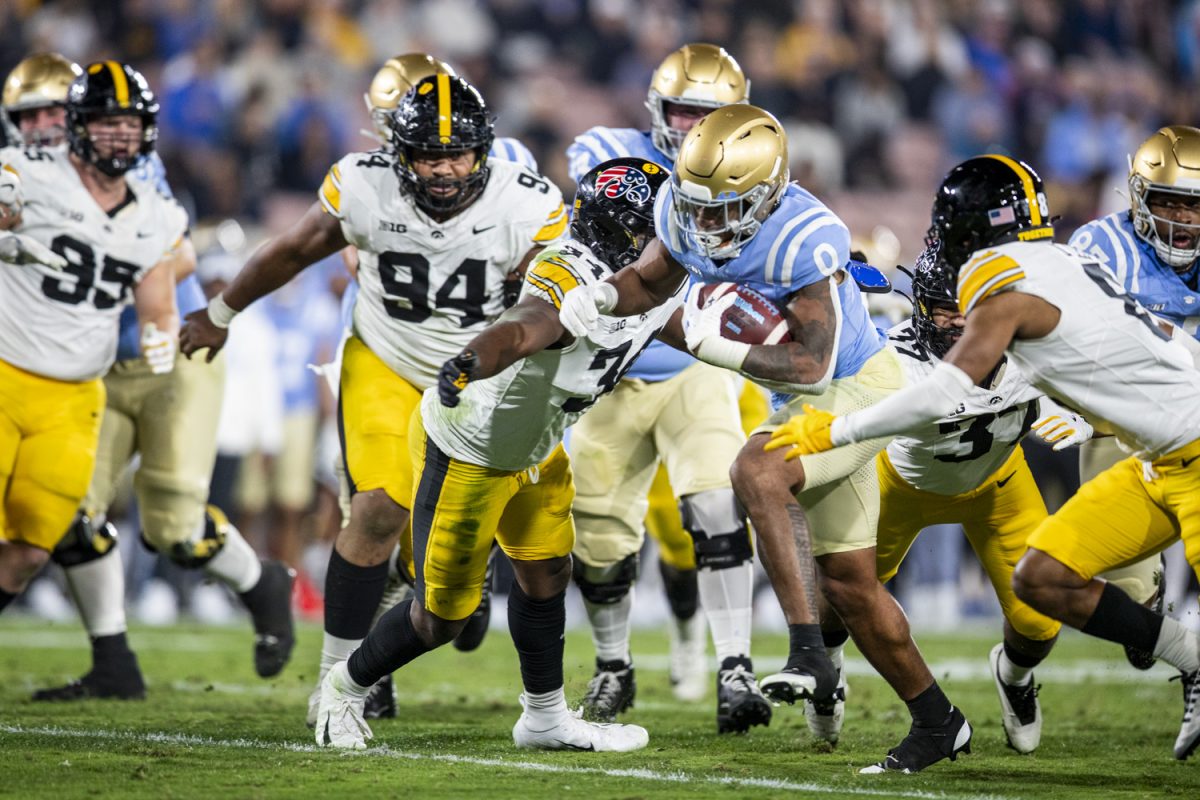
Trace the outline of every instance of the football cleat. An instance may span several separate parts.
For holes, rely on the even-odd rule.
[[[820,650],[803,650],[789,656],[788,662],[780,672],[768,676],[760,681],[759,686],[763,694],[773,702],[793,704],[799,700],[818,699],[827,700],[833,697],[838,679],[838,671],[824,648]]]
[[[600,723],[587,721],[578,716],[578,712],[566,714],[558,724],[539,730],[527,712],[523,712],[513,729],[513,739],[516,746],[521,748],[545,750],[566,750],[604,752],[627,752],[644,748],[648,742],[648,732],[640,726],[616,723]]]
[[[491,617],[491,603],[492,587],[498,550],[494,546],[487,563],[481,598],[478,606],[467,620],[466,625],[453,640],[453,645],[458,651],[467,652],[475,650],[481,645],[488,631]]]
[[[838,743],[844,722],[846,696],[848,692],[848,686],[843,670],[839,670],[839,676],[836,690],[828,700],[821,701],[807,700],[804,707],[804,712],[809,731],[816,737],[834,746]]]
[[[669,623],[669,677],[674,696],[682,702],[695,702],[703,699],[707,690],[708,674],[705,655],[706,643],[706,628],[703,614],[697,612],[687,621],[673,620]]]
[[[373,738],[373,733],[364,718],[363,709],[366,693],[354,686],[348,674],[346,662],[339,662],[329,672],[321,685],[315,737],[318,745],[344,749],[365,749],[367,740]]]
[[[268,678],[279,674],[288,662],[295,643],[291,602],[292,586],[296,572],[279,561],[263,561],[260,581],[251,590],[240,595],[251,614],[256,635],[254,653],[255,670],[260,677]],[[260,585],[264,591],[259,592]]]
[[[135,654],[128,652],[128,659],[120,657],[102,664],[96,664],[91,671],[82,677],[63,686],[38,690],[31,696],[34,702],[67,702],[90,699],[140,700],[145,698],[145,684]]]
[[[717,676],[717,733],[745,733],[754,725],[769,725],[772,714],[771,706],[760,690],[747,661],[731,658],[723,662]]]
[[[1164,601],[1166,586],[1165,558],[1160,553],[1160,563],[1154,574],[1157,587],[1157,591],[1153,601],[1148,608],[1158,614],[1163,614]],[[1148,670],[1155,664],[1157,660],[1153,653],[1126,645],[1124,649],[1126,657],[1131,666],[1139,670]]]
[[[308,699],[306,718],[306,726],[311,729],[315,729],[319,711],[323,679],[322,679],[311,692]]]
[[[600,722],[613,722],[618,714],[633,707],[636,694],[636,680],[634,668],[631,663],[616,660],[612,661],[602,661],[597,658],[595,674],[589,682],[587,691],[582,702],[582,715],[584,719]]]
[[[1178,677],[1182,683],[1184,702],[1184,711],[1180,731],[1174,746],[1174,755],[1176,759],[1185,760],[1200,746],[1200,671],[1189,673],[1181,673]]]
[[[892,771],[910,774],[918,772],[946,758],[954,761],[960,753],[970,754],[972,729],[962,713],[956,707],[952,707],[950,715],[944,724],[935,728],[920,728],[914,724],[900,744],[890,750],[884,760],[859,770],[859,774],[876,774]]]
[[[1002,714],[1002,722],[1010,747],[1022,754],[1032,753],[1039,746],[1042,726],[1042,717],[1038,700],[1039,686],[1034,685],[1032,673],[1028,684],[1022,686],[1005,684],[999,675],[999,662],[1004,645],[1000,642],[991,651],[989,657],[990,668],[1000,699]]]
[[[380,679],[371,689],[366,698],[364,705],[364,718],[369,719],[394,719],[397,715],[397,696],[393,676],[389,674]]]

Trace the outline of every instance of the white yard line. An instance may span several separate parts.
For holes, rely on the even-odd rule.
[[[914,798],[918,800],[1007,800],[1004,796],[987,794],[951,794],[943,792],[913,791],[852,787],[775,779],[698,775],[681,772],[660,772],[656,770],[566,766],[561,764],[466,756],[453,754],[405,752],[379,746],[363,751],[350,751],[340,755],[449,763],[531,772],[642,780],[665,783],[701,785],[723,785],[747,788],[821,795]],[[217,739],[177,733],[104,730],[83,730],[46,726],[0,725],[0,733],[17,736],[37,736],[68,739],[100,739],[113,742],[167,744],[189,747],[204,747],[303,753],[337,753],[315,745],[292,742],[273,742],[250,739]]]

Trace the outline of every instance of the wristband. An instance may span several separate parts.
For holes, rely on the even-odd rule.
[[[220,293],[210,300],[207,309],[207,315],[214,326],[223,329],[227,329],[232,320],[236,317],[239,312],[228,305],[223,298],[223,293]]]

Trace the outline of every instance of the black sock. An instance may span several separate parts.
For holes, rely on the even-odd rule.
[[[20,593],[10,593],[0,588],[0,611],[7,607]]]
[[[789,654],[796,654],[800,651],[821,648],[822,652],[825,645],[822,632],[818,624],[788,624],[789,642]]]
[[[410,613],[414,598],[410,597],[385,613],[348,660],[347,667],[351,678],[361,686],[370,686],[386,675],[391,673],[430,650],[418,635],[411,621]]]
[[[913,719],[913,727],[932,728],[939,727],[945,724],[952,711],[952,706],[936,681],[932,685],[914,698],[905,702]]]
[[[565,591],[545,600],[538,600],[528,597],[514,579],[508,601],[508,619],[511,636],[519,656],[523,686],[528,693],[541,694],[562,688],[564,684],[563,663],[565,620]]]
[[[1163,621],[1162,616],[1136,602],[1123,591],[1111,583],[1106,583],[1094,612],[1081,629],[1084,633],[1123,645],[1127,645],[1148,652],[1153,652]]]
[[[344,559],[334,548],[331,554],[325,584],[325,614],[324,631],[330,635],[351,640],[364,638],[370,629],[372,620],[385,592],[388,572],[388,564],[386,559],[379,564],[365,567],[357,566]]]
[[[835,630],[822,630],[821,634],[824,646],[828,649],[836,648],[845,644],[849,638],[849,632],[845,629],[839,629]]]
[[[676,568],[659,559],[660,574],[663,580],[665,592],[672,615],[677,619],[684,620],[689,620],[696,614],[698,607],[698,586],[697,569],[685,570]]]
[[[1004,652],[1010,662],[1016,666],[1028,669],[1035,667],[1043,661],[1045,656],[1033,656],[1022,653],[1014,648],[1008,641],[1003,641]]]
[[[94,664],[110,663],[122,660],[131,653],[125,631],[116,634],[96,637],[91,640],[93,659]]]

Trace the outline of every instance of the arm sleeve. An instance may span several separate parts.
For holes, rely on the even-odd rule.
[[[567,260],[558,255],[545,253],[538,256],[526,272],[523,293],[531,294],[551,304],[557,309],[561,310],[563,298],[567,292],[581,285],[578,275]]]
[[[969,394],[974,384],[970,377],[961,369],[946,362],[941,362],[927,378],[907,387],[865,410],[834,419],[831,429],[831,437],[835,447],[871,439],[892,436],[929,424],[952,414],[956,408]]]

